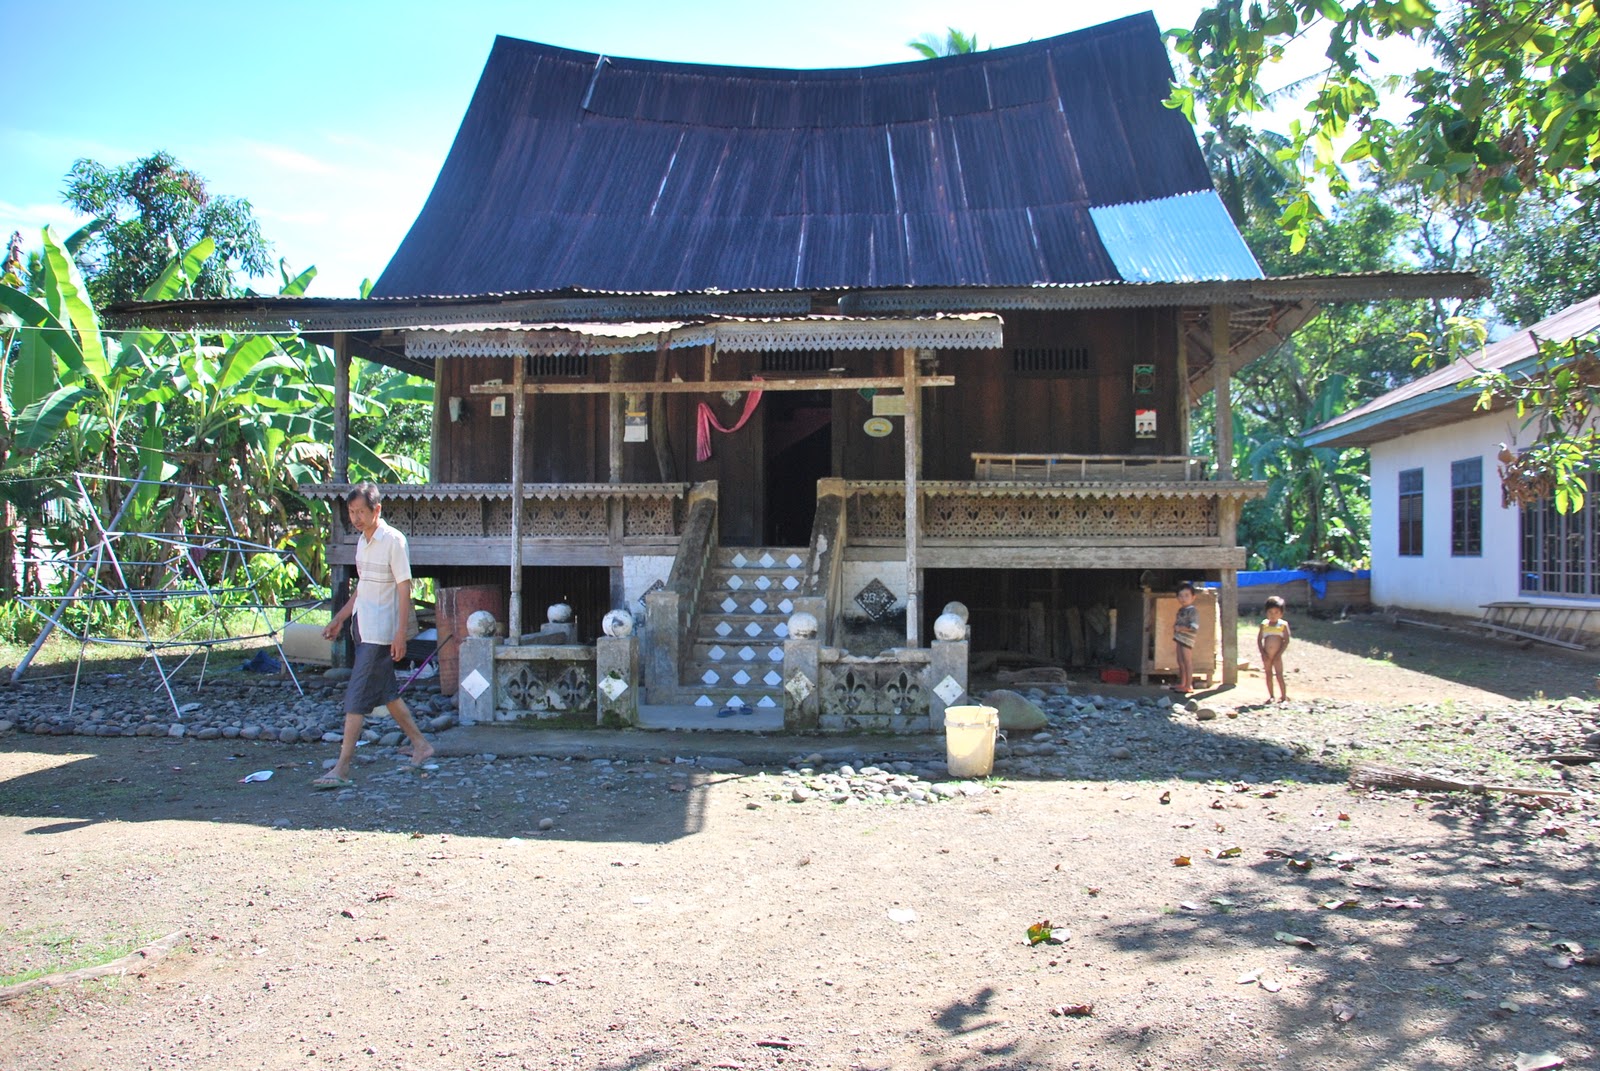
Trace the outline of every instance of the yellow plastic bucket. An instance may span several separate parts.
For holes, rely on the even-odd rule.
[[[953,777],[986,777],[992,772],[996,735],[999,728],[999,715],[996,708],[978,705],[948,707],[945,712],[945,725],[948,773]]]

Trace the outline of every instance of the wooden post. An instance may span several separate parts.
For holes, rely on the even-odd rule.
[[[522,632],[523,511],[525,418],[527,402],[525,383],[527,356],[520,353],[515,359],[514,379],[511,475],[511,543],[510,582],[508,606],[507,643],[512,646],[519,645]]]
[[[615,354],[610,357],[609,380],[613,385],[609,395],[609,456],[608,479],[611,484],[623,483],[624,434],[625,416],[625,396],[615,385],[622,381],[622,364],[624,357],[620,354]]]
[[[906,583],[906,629],[907,647],[920,648],[921,579],[918,550],[920,531],[920,494],[919,485],[921,460],[920,395],[917,350],[906,348],[900,351],[904,384],[905,485]]]
[[[1191,408],[1189,396],[1189,380],[1187,334],[1184,322],[1184,312],[1181,308],[1176,311],[1175,321],[1177,332],[1176,351],[1177,405],[1178,453],[1189,455],[1192,449]]]
[[[350,359],[348,334],[336,331],[333,337],[334,361],[334,404],[333,481],[338,484],[349,484]],[[332,567],[330,581],[332,611],[338,613],[349,600],[353,568],[341,565]],[[338,665],[349,665],[353,656],[353,639],[346,639],[335,645],[335,658]],[[342,502],[333,502],[330,509],[337,512],[344,508]]]
[[[333,337],[334,345],[334,417],[333,474],[334,483],[349,483],[350,362],[348,335],[342,332],[336,332]]]
[[[1237,569],[1221,569],[1219,592],[1219,629],[1221,633],[1222,683],[1228,687],[1236,686],[1238,671],[1238,600]],[[1230,496],[1219,499],[1218,503],[1219,541],[1224,548],[1233,548],[1238,542],[1237,532],[1240,509],[1240,501]]]
[[[1212,368],[1215,397],[1215,478],[1219,480],[1233,480],[1233,448],[1229,356],[1231,343],[1230,310],[1227,305],[1218,304],[1211,307],[1213,364]]]

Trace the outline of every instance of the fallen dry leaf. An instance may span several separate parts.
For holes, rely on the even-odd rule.
[[[1429,965],[1434,966],[1448,966],[1460,962],[1463,958],[1460,954],[1446,953],[1429,960]]]
[[[1185,855],[1181,855],[1173,858],[1172,865],[1180,867],[1186,867],[1191,865],[1191,860],[1190,856]]]
[[[1292,946],[1316,950],[1317,946],[1311,939],[1285,931],[1279,931],[1274,934],[1274,940]]]
[[[1218,859],[1225,858],[1234,858],[1242,855],[1242,848],[1238,846],[1230,846],[1230,847],[1218,850],[1216,854]]]
[[[1051,1014],[1057,1016],[1070,1016],[1079,1017],[1092,1015],[1094,1005],[1090,1003],[1081,1003],[1079,1004],[1067,1004],[1055,1006],[1050,1009]]]
[[[1547,1051],[1533,1054],[1519,1052],[1516,1056],[1515,1065],[1516,1071],[1550,1071],[1564,1066],[1564,1058]]]
[[[1338,897],[1322,902],[1321,907],[1327,910],[1337,910],[1361,907],[1360,899],[1353,897]]]
[[[1381,902],[1382,906],[1391,909],[1425,909],[1427,905],[1419,900],[1412,898],[1391,897],[1383,897]]]
[[[1170,804],[1172,797],[1171,791],[1164,791],[1159,798],[1158,802],[1163,805]]]
[[[377,902],[389,899],[395,898],[397,894],[393,887],[379,891],[367,899],[369,903]]]
[[[1333,1006],[1332,1011],[1333,1017],[1336,1022],[1344,1023],[1353,1020],[1356,1016],[1356,1011],[1354,1007],[1346,1003],[1338,1003]]]

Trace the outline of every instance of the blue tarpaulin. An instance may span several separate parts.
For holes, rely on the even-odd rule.
[[[1239,588],[1286,584],[1302,580],[1307,581],[1318,599],[1326,598],[1327,584],[1331,581],[1366,579],[1370,577],[1370,570],[1347,571],[1343,570],[1312,571],[1306,570],[1265,570],[1246,572],[1242,571],[1237,574],[1237,583]]]

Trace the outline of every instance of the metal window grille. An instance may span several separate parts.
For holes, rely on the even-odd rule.
[[[1563,515],[1557,512],[1552,499],[1524,506],[1521,513],[1521,593],[1532,595],[1600,596],[1600,562],[1595,561],[1600,549],[1600,513],[1593,505],[1595,493],[1600,493],[1600,476],[1592,473],[1585,477],[1587,504],[1580,511]]]
[[[1082,374],[1093,372],[1092,354],[1087,346],[1066,346],[1062,347],[1038,347],[1016,348],[1012,350],[1013,373],[1028,375]]]
[[[1452,462],[1451,517],[1451,555],[1457,557],[1478,557],[1482,555],[1482,457]]]
[[[1399,540],[1398,555],[1403,556],[1422,556],[1423,549],[1423,470],[1419,468],[1399,472]]]
[[[531,357],[529,375],[538,378],[567,378],[582,377],[588,375],[588,365],[585,357],[577,354],[538,354]]]

